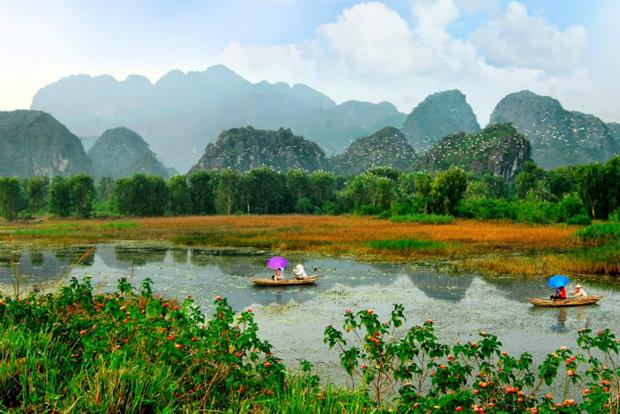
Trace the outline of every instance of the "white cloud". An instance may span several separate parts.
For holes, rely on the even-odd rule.
[[[468,39],[455,38],[450,32],[451,25],[458,23],[462,12],[469,13],[482,9],[479,0],[411,0],[410,21],[380,2],[359,3],[345,10],[333,21],[317,27],[315,36],[303,42],[279,45],[259,45],[232,43],[222,53],[220,61],[254,81],[265,79],[273,81],[302,82],[323,91],[338,101],[358,99],[376,102],[387,100],[397,105],[401,111],[408,112],[430,93],[455,88],[462,89],[478,115],[479,123],[485,124],[496,103],[508,93],[526,89],[575,102],[575,97],[584,96],[593,85],[588,73],[581,65],[581,54],[588,38],[582,26],[572,26],[562,31],[554,27],[542,17],[529,15],[526,6],[512,1],[503,13],[494,13],[499,9],[489,8],[482,10],[494,16]]]
[[[509,3],[504,15],[483,25],[472,34],[471,39],[489,63],[501,67],[523,67],[553,71],[558,71],[574,69],[580,65],[583,51],[587,43],[587,34],[585,28],[579,25],[570,26],[563,31],[553,26],[542,17],[529,15],[527,8],[524,4],[514,1]]]

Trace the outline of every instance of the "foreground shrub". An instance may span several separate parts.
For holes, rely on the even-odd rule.
[[[580,351],[576,353],[564,346],[549,355],[537,366],[528,352],[515,357],[501,350],[502,344],[495,335],[480,331],[478,341],[450,345],[440,342],[435,333],[433,321],[429,320],[406,330],[402,329],[405,322],[403,305],[394,305],[389,319],[382,322],[372,309],[345,312],[342,330],[329,325],[324,331],[324,341],[329,347],[338,349],[342,366],[355,384],[370,394],[380,406],[392,406],[390,410],[405,413],[443,413],[466,412],[484,413],[488,412],[505,413],[618,413],[620,390],[619,340],[608,330],[599,331],[594,336],[589,329],[580,330],[577,342]],[[554,388],[563,390],[563,394],[558,400],[549,390]],[[390,397],[396,392],[398,399],[389,403]]]
[[[257,338],[258,328],[249,309],[236,316],[224,298],[216,298],[214,316],[207,321],[190,297],[179,304],[153,297],[148,279],[144,284],[140,294],[136,294],[125,280],[121,279],[116,293],[95,295],[88,280],[81,284],[74,280],[57,295],[32,296],[22,299],[1,298],[0,303],[0,407],[30,411],[63,411],[69,408],[78,412],[153,412],[172,411],[182,408],[192,411],[242,406],[246,401],[253,401],[280,391],[284,385],[284,366],[271,353],[271,345]]]

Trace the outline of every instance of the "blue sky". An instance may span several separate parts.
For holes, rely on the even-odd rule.
[[[406,113],[428,93],[451,88],[463,89],[483,124],[499,98],[509,92],[525,88],[557,97],[569,108],[592,112],[608,120],[620,120],[620,113],[615,102],[620,90],[614,68],[620,66],[620,50],[615,41],[619,36],[620,2],[615,0],[582,1],[577,0],[392,0],[363,2],[348,0],[132,0],[86,1],[0,0],[0,50],[6,58],[0,66],[0,109],[7,110],[27,107],[37,89],[62,77],[78,73],[95,75],[107,73],[121,79],[132,73],[144,74],[154,82],[170,69],[199,70],[222,62],[250,80],[302,82],[318,89],[337,100],[361,99],[375,102],[389,100]]]

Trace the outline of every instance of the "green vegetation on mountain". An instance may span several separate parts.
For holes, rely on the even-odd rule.
[[[336,173],[342,175],[352,175],[359,174],[372,167],[384,166],[391,167],[401,170],[410,170],[416,155],[414,151],[401,131],[393,127],[386,127],[367,137],[360,138],[356,140],[347,148],[345,152],[330,159],[330,169]]]
[[[507,96],[498,103],[491,116],[491,123],[512,123],[518,131],[530,141],[532,148],[532,157],[540,167],[549,169],[560,166],[586,164],[597,161],[604,162],[620,152],[620,147],[613,137],[607,125],[597,117],[579,112],[566,111],[557,100],[550,97],[540,96],[528,91],[522,91]]]
[[[521,170],[525,162],[530,156],[530,143],[510,125],[499,124],[488,126],[479,133],[467,135],[462,133],[445,137],[416,162],[415,169],[422,171],[437,171],[446,170],[453,166],[457,166],[476,175],[482,175],[487,173],[504,178],[507,181],[512,181]]]
[[[20,110],[8,112],[0,112],[0,176],[14,176],[19,177],[69,175],[83,173],[92,174],[93,170],[90,161],[84,151],[79,138],[74,135],[63,125],[50,115],[39,111]]]
[[[127,128],[121,127],[107,130],[106,130],[87,153],[92,162],[96,178],[108,177],[116,179],[123,177],[131,176],[138,173],[157,176],[168,177],[168,170],[159,160],[139,134]]]
[[[290,129],[268,130],[261,130],[250,127],[228,129],[222,132],[215,143],[208,144],[203,156],[191,170],[193,172],[203,170],[229,168],[240,171],[244,171],[261,166],[268,166],[283,171],[295,168],[299,168],[312,171],[324,168],[326,164],[326,158],[324,153],[318,145],[292,133]]]
[[[467,103],[465,95],[458,90],[449,90],[430,95],[409,113],[402,126],[402,130],[417,153],[422,154],[444,137],[459,133],[474,133],[481,130],[471,106]]]

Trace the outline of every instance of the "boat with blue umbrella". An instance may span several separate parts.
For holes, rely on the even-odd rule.
[[[542,307],[565,307],[589,305],[597,303],[602,297],[597,295],[591,295],[586,297],[578,297],[560,298],[556,297],[544,298],[534,298],[528,299],[528,302],[535,306]],[[556,288],[556,295],[558,290],[567,286],[570,282],[570,280],[567,276],[558,274],[551,277],[547,280],[547,285],[552,288]]]

